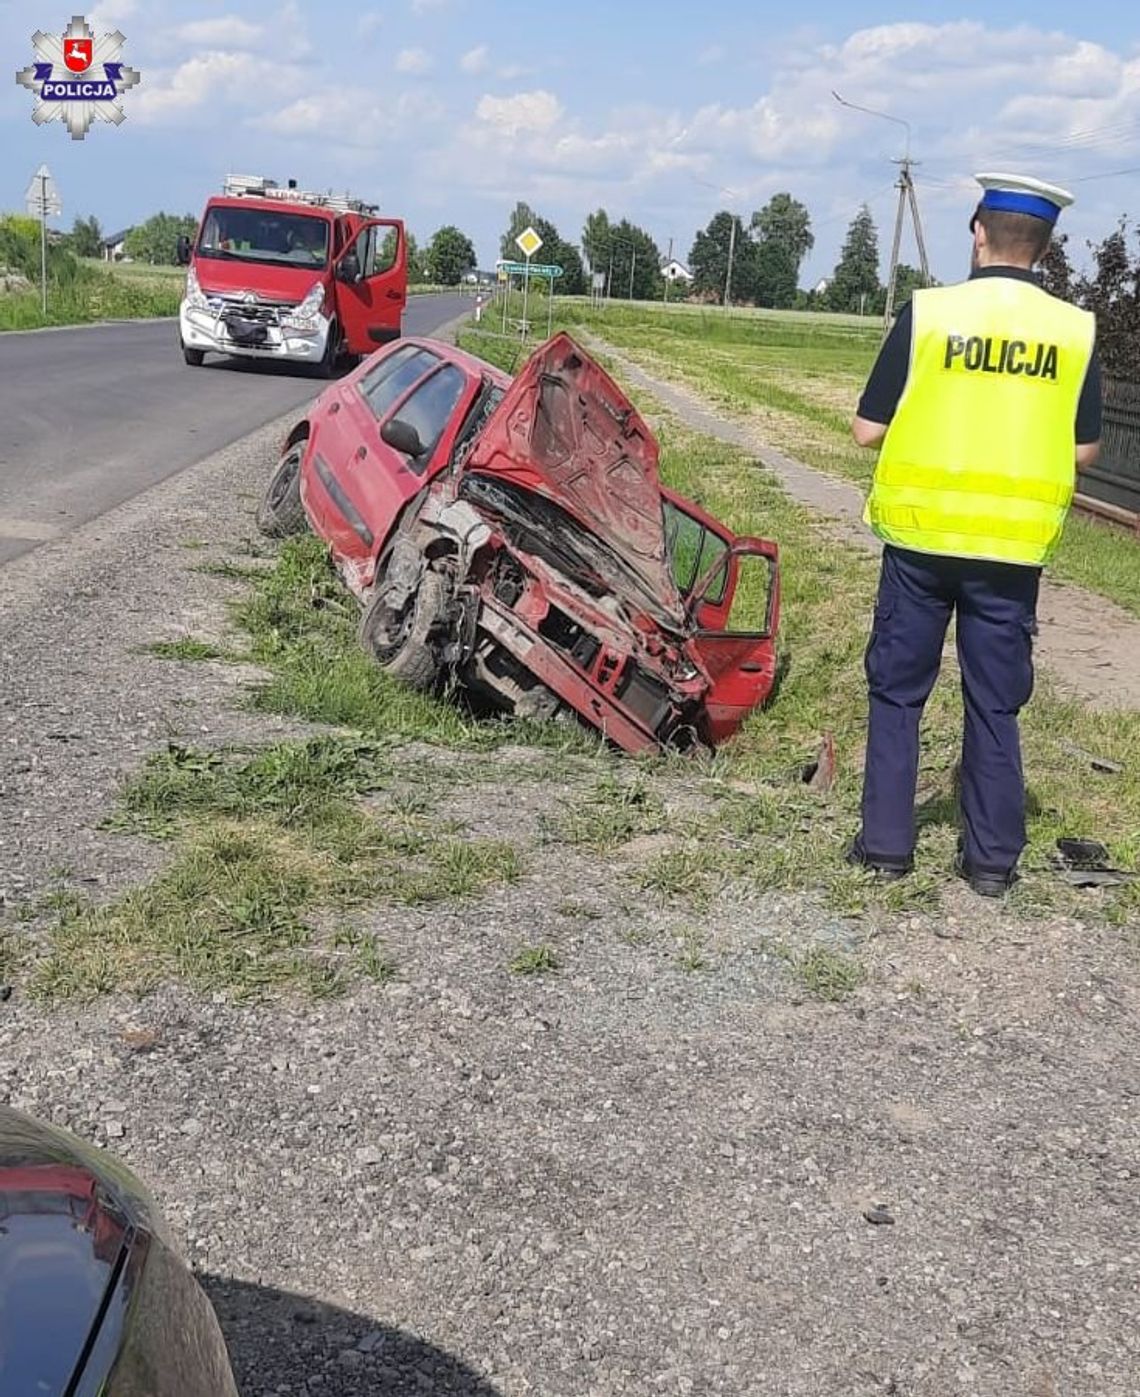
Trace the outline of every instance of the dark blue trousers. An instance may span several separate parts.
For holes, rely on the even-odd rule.
[[[965,712],[961,765],[961,804],[964,864],[972,871],[1005,874],[1013,869],[1025,844],[1025,797],[1017,718],[1033,689],[1032,649],[1040,574],[1039,568],[920,554],[887,546],[884,551],[872,632],[865,659],[870,708],[862,810],[861,852],[873,863],[909,867],[916,839],[914,808],[919,756],[919,727],[923,709],[938,675],[945,635],[952,611],[957,617],[957,645]]]

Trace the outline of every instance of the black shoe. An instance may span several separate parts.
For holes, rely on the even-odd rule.
[[[876,875],[880,881],[891,883],[898,881],[910,874],[914,866],[909,862],[902,864],[883,863],[871,859],[864,850],[860,840],[856,839],[845,853],[845,862],[852,866],[861,868]]]
[[[972,870],[966,864],[960,853],[956,858],[954,869],[956,875],[968,884],[974,893],[980,896],[993,899],[1001,898],[1006,895],[1018,879],[1017,871],[1011,870],[1006,873]]]

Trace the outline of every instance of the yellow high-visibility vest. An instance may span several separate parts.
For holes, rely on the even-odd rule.
[[[1059,540],[1075,487],[1075,419],[1096,336],[1094,316],[1053,297],[1034,284],[1012,277],[980,277],[955,286],[918,290],[913,297],[911,361],[906,385],[883,444],[864,518],[882,541],[919,552],[1036,565],[1046,562]]]

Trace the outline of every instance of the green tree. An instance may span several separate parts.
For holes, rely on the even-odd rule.
[[[435,283],[446,285],[458,285],[466,273],[476,266],[476,254],[471,240],[454,225],[445,225],[436,231],[427,248],[425,262],[428,279]]]
[[[605,209],[600,208],[586,217],[582,235],[582,250],[587,263],[591,271],[608,272],[612,242],[612,230],[609,218]]]
[[[803,260],[815,245],[809,212],[806,206],[786,192],[774,194],[766,205],[752,215],[751,228],[753,236],[760,245],[775,244],[783,251],[781,262],[791,262],[797,280]]]
[[[858,312],[864,299],[867,306],[873,306],[880,293],[878,235],[869,207],[863,204],[851,223],[828,290],[828,306],[833,311]]]
[[[153,264],[177,265],[177,244],[180,236],[185,235],[192,238],[197,230],[197,219],[191,215],[176,216],[160,212],[129,232],[125,241],[125,254],[132,259]]]
[[[1129,250],[1133,232],[1126,220],[1122,220],[1116,229],[1098,245],[1091,246],[1095,270],[1091,278],[1082,278],[1076,287],[1078,303],[1096,315],[1098,351],[1106,376],[1140,382],[1140,257]]]
[[[84,258],[97,258],[102,255],[103,233],[99,220],[92,215],[86,219],[79,216],[75,219],[71,233],[66,236],[64,244],[74,255]]]
[[[733,258],[732,295],[734,299],[751,299],[754,289],[754,268],[750,266],[750,249],[754,252],[755,246],[747,237],[739,217],[723,209],[712,218],[706,228],[697,234],[689,255],[689,268],[694,277],[693,291],[723,300],[726,285],[730,250]]]
[[[651,234],[624,218],[610,229],[610,263],[605,269],[609,280],[609,294],[615,297],[643,300],[659,298],[662,292],[659,249]]]
[[[744,262],[745,283],[737,282],[734,268],[734,279],[741,294],[739,298],[744,300],[746,292],[752,292],[747,298],[765,308],[788,309],[795,304],[798,288],[798,264],[791,249],[780,239],[766,238],[746,250]]]
[[[1067,301],[1073,301],[1076,290],[1076,277],[1067,252],[1067,234],[1060,233],[1053,236],[1038,268],[1043,287],[1052,294]]]

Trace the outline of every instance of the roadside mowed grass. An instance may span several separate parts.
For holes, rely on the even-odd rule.
[[[691,388],[712,404],[742,418],[754,418],[769,444],[821,470],[869,486],[876,454],[854,446],[849,433],[850,419],[880,343],[877,324],[861,329],[807,321],[802,318],[726,316],[713,310],[686,313],[615,306],[597,312],[585,305],[559,308],[565,327],[585,326],[650,369]],[[1135,615],[1140,615],[1140,542],[1134,536],[1073,513],[1050,569],[1053,575],[1110,598]]]
[[[208,752],[176,746],[152,757],[123,793],[112,829],[175,843],[174,858],[158,878],[101,907],[74,897],[58,909],[49,953],[34,970],[32,989],[45,999],[88,998],[113,990],[144,992],[167,979],[180,978],[204,991],[223,991],[243,999],[275,989],[305,989],[322,997],[339,992],[354,978],[387,979],[381,950],[373,941],[320,943],[307,919],[317,909],[346,909],[373,902],[424,905],[465,898],[517,880],[523,868],[517,849],[505,841],[464,839],[438,818],[363,805],[362,799],[392,784],[393,760],[390,748],[357,736],[331,734],[248,753]]]

